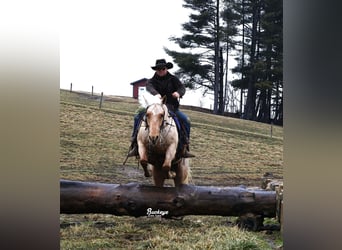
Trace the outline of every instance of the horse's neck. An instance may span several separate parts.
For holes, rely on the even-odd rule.
[[[167,106],[165,104],[161,104],[164,111],[164,120],[166,120],[169,116],[169,112]]]

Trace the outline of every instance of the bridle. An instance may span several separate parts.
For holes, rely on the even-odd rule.
[[[168,134],[171,128],[171,127],[175,126],[175,125],[174,121],[167,108],[165,104],[160,104],[157,103],[149,105],[146,109],[146,111],[153,105],[157,105],[161,107],[163,109],[164,113],[163,119],[160,126],[160,134],[163,134],[163,130],[164,132],[166,128],[169,127],[169,130],[166,132],[165,137]],[[146,114],[145,115],[143,119],[145,123],[145,129],[149,131],[150,124],[149,126],[147,119]],[[160,136],[159,138],[161,138]]]
[[[171,114],[170,114],[168,109],[166,105],[164,104],[155,103],[148,106],[147,106],[145,115],[143,119],[145,130],[149,135],[150,131],[150,125],[148,122],[147,115],[146,117],[148,110],[152,107],[150,106],[156,105],[160,106],[162,108],[164,112],[162,121],[159,128],[159,135],[155,142],[152,142],[149,136],[147,136],[148,138],[147,150],[148,158],[152,157],[154,151],[157,145],[156,143],[157,141],[160,146],[165,144],[169,135],[169,134],[172,130],[172,127],[175,127],[177,132],[177,127],[176,122]],[[179,163],[181,159],[180,158],[177,160],[174,159],[172,162],[172,165],[177,164]]]
[[[171,120],[171,123],[168,122],[169,119],[167,118],[171,117],[171,116],[168,111],[167,107],[163,104],[154,103],[156,104],[152,104],[148,106],[147,105],[145,116],[144,114],[143,121],[144,121],[146,125],[145,124],[145,129],[149,129],[149,127],[150,125],[148,124],[146,114],[148,109],[152,106],[158,105],[159,106],[163,109],[164,113],[162,122],[160,126],[160,130],[161,130],[165,127],[169,125],[172,126],[174,126]]]

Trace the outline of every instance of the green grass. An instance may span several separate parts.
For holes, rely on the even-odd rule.
[[[282,236],[276,231],[269,235],[264,232],[248,232],[235,227],[233,222],[237,218],[231,218],[216,216],[187,216],[180,220],[123,217],[99,214],[73,215],[62,214],[60,218],[61,228],[60,232],[61,240],[61,249],[273,249],[282,245]],[[99,109],[99,96],[90,96],[84,93],[78,93],[60,90],[60,175],[62,179],[114,183],[137,182],[152,185],[152,179],[143,177],[143,171],[135,159],[130,158],[124,167],[122,164],[129,146],[133,123],[133,116],[139,105],[136,100],[126,97],[106,97],[101,109]],[[270,133],[271,125],[214,115],[183,109],[192,121],[191,140],[191,152],[197,156],[191,159],[192,183],[198,185],[233,186],[237,185],[256,186],[260,187],[262,175],[266,172],[272,172],[275,177],[283,178],[283,127],[272,126],[272,138]],[[171,181],[167,181],[166,185],[173,185]]]
[[[188,216],[180,220],[170,220],[154,218],[140,218],[134,219],[127,217],[117,217],[109,215],[100,215],[94,214],[80,217],[62,215],[63,222],[61,225],[61,249],[180,249],[244,249],[271,249],[269,242],[265,241],[262,233],[249,232],[241,229],[236,226],[232,226],[228,218],[213,216]]]

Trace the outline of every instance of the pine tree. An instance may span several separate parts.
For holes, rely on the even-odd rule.
[[[238,34],[238,27],[240,23],[240,17],[239,13],[235,10],[239,5],[238,0],[228,0],[230,1],[225,0],[223,4],[224,8],[221,14],[222,20],[223,20],[222,25],[223,29],[222,42],[223,46],[225,49],[225,66],[223,70],[225,73],[225,79],[224,84],[225,88],[224,99],[226,110],[229,111],[228,104],[230,107],[232,112],[236,112],[237,108],[235,107],[237,106],[236,102],[235,91],[228,80],[229,69],[228,59],[231,52],[236,50],[236,45],[237,43],[236,38]]]
[[[241,15],[243,22],[242,31],[246,38],[242,39],[242,55],[239,59],[239,65],[232,71],[235,73],[240,73],[242,77],[240,79],[233,82],[233,86],[242,90],[247,89],[247,98],[243,118],[253,120],[264,122],[270,122],[272,114],[275,123],[282,124],[282,85],[283,87],[282,75],[282,1],[276,0],[241,0],[243,8],[237,10]],[[246,57],[243,52],[248,55]]]
[[[190,21],[181,25],[185,33],[182,37],[171,37],[170,40],[176,43],[181,48],[183,52],[174,51],[164,48],[167,54],[171,56],[180,69],[177,73],[181,78],[188,88],[195,88],[198,86],[202,86],[210,90],[214,89],[214,42],[215,32],[214,28],[215,22],[215,10],[214,1],[198,0],[185,0],[183,7],[188,8],[193,10],[193,13],[189,17]]]
[[[228,24],[230,16],[227,11],[222,13],[226,15],[224,19],[221,19],[220,0],[184,0],[183,7],[193,10],[189,17],[189,22],[183,24],[182,26],[185,33],[182,37],[171,37],[170,40],[175,42],[185,52],[174,51],[164,48],[167,54],[172,57],[174,61],[180,68],[176,73],[181,79],[187,87],[194,88],[204,87],[205,92],[214,92],[214,113],[222,114],[224,110],[223,71],[222,67],[224,63],[223,54],[231,46],[221,46],[221,44],[228,44],[233,41],[227,36],[228,32],[232,32],[234,28],[227,28],[228,26],[222,27],[220,20],[224,24]]]
[[[239,89],[241,94],[240,99],[240,111],[245,119],[270,122],[272,118],[274,123],[282,124],[283,118],[283,98],[282,92],[283,88],[282,71],[282,0],[184,0],[183,7],[190,9],[189,21],[183,24],[184,35],[180,37],[173,37],[169,39],[179,45],[182,52],[165,49],[166,53],[171,56],[180,69],[176,73],[186,85],[187,87],[196,89],[202,87],[208,92],[214,93],[214,113],[221,114],[225,111],[226,104],[230,101],[227,92],[229,86],[228,79],[228,56],[230,51],[236,51],[241,54],[237,59],[239,64],[232,70],[232,74],[239,74],[241,78],[231,83],[235,90]],[[247,94],[245,106],[242,106],[245,90]]]

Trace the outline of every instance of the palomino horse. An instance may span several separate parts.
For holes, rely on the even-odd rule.
[[[164,102],[165,98],[161,100],[158,99],[159,103],[156,102],[147,106],[146,111],[145,118],[142,122],[137,135],[139,158],[140,156],[140,162],[144,170],[145,177],[153,176],[153,179],[156,186],[163,187],[165,179],[173,178],[176,187],[182,184],[188,184],[188,180],[190,173],[189,160],[186,158],[178,158],[176,157],[178,142],[178,131],[174,120],[169,113],[167,107]]]

